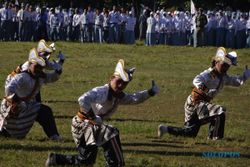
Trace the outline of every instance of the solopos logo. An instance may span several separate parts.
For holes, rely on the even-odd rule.
[[[238,152],[202,152],[202,157],[213,158],[213,157],[228,158],[236,158],[240,157],[240,153]]]

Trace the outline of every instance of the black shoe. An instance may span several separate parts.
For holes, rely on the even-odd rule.
[[[160,125],[158,127],[158,137],[161,138],[162,137],[164,133],[168,133],[168,126]]]

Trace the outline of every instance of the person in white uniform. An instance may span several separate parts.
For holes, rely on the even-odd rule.
[[[219,47],[216,54],[212,62],[212,66],[195,77],[193,81],[194,87],[192,93],[188,97],[184,106],[185,112],[185,122],[183,128],[163,125],[159,125],[158,130],[158,135],[160,138],[163,134],[168,133],[172,135],[179,136],[192,137],[196,137],[198,133],[201,126],[208,123],[210,124],[209,127],[208,139],[216,140],[224,138],[224,134],[225,116],[226,110],[223,106],[213,103],[212,100],[219,93],[220,93],[224,86],[228,85],[238,87],[242,85],[250,76],[250,71],[247,67],[241,76],[231,76],[227,74],[227,72],[231,65],[237,65],[237,55],[235,51],[227,53],[224,47]]]
[[[34,123],[36,121],[41,125],[44,131],[49,138],[53,140],[58,140],[60,137],[58,133],[52,110],[50,107],[45,105],[38,101],[36,97],[39,92],[41,88],[44,84],[57,81],[62,71],[61,65],[57,64],[57,68],[52,72],[48,73],[44,72],[44,70],[46,63],[43,57],[39,55],[36,49],[32,49],[29,54],[28,63],[17,73],[13,73],[8,76],[6,80],[5,87],[5,96],[1,103],[0,114],[0,134],[6,136],[6,137],[23,138],[28,134]],[[45,50],[52,48],[44,48]]]
[[[102,86],[96,87],[80,96],[78,100],[80,107],[80,109],[75,117],[73,118],[71,131],[79,153],[78,155],[65,155],[53,153],[50,153],[45,166],[64,165],[93,165],[96,159],[98,147],[103,147],[106,162],[106,166],[125,166],[118,129],[110,125],[103,122],[105,120],[111,117],[117,109],[119,105],[126,105],[142,103],[159,92],[159,88],[154,82],[151,89],[137,92],[130,94],[123,91],[132,79],[132,76],[135,68],[125,69],[123,60],[119,60],[116,66],[114,74],[111,77],[109,83]]]

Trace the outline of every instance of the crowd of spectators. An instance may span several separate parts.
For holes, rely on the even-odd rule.
[[[155,11],[143,6],[135,13],[134,6],[126,7],[120,7],[114,6],[110,8],[97,9],[90,6],[83,8],[74,8],[64,9],[60,6],[55,7],[39,6],[40,5],[33,6],[29,4],[16,4],[9,2],[5,2],[0,9],[0,41],[37,41],[41,39],[55,41],[59,40],[66,41],[109,43],[115,43],[134,44],[137,36],[139,40],[145,40],[145,45],[190,45],[195,47],[204,46],[222,46],[230,48],[241,48],[250,47],[250,13],[230,10],[225,11],[219,10],[209,10],[205,11],[200,8],[194,15],[187,11],[168,11],[163,8]]]

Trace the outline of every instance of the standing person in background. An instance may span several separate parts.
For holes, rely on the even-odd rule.
[[[147,11],[145,8],[139,18],[139,40],[145,40],[146,36],[147,24]]]
[[[62,33],[62,40],[67,41],[69,37],[69,31],[70,19],[67,9],[62,9],[63,17]]]
[[[126,21],[127,19],[125,26],[125,43],[128,44],[134,44],[135,42],[135,31],[134,31],[136,22],[136,18],[134,17],[133,16],[132,11],[129,11],[128,15]]]
[[[216,37],[216,46],[225,46],[225,45],[226,29],[228,25],[227,24],[227,19],[222,11],[220,11],[216,14],[217,18],[217,22]]]
[[[19,39],[19,32],[18,34],[19,28],[19,24],[17,14],[20,8],[19,5],[13,5],[12,8],[12,15],[13,13],[12,21],[12,25],[11,40],[14,41],[18,41]]]
[[[155,33],[156,19],[154,17],[154,13],[152,12],[150,12],[150,15],[147,19],[147,25],[146,38],[145,42],[146,46],[151,46],[156,44],[156,31]]]
[[[226,33],[226,44],[225,46],[229,48],[235,48],[235,35],[236,27],[236,23],[234,17],[235,19],[235,13],[232,13],[232,14],[228,12],[226,13],[227,17],[227,21],[228,21]]]
[[[250,48],[250,12],[248,18],[246,25],[246,30],[247,34],[246,32],[247,37],[246,38],[246,47],[249,48]]]
[[[8,41],[9,35],[9,28],[8,30],[9,18],[10,18],[9,15],[10,11],[9,13],[9,4],[10,3],[6,2],[3,4],[3,8],[0,9],[0,16],[1,20],[0,31],[0,39],[2,39],[4,41]]]
[[[158,27],[158,44],[160,44],[164,45],[165,43],[165,29],[166,25],[165,16],[164,17],[165,13],[160,13],[156,15],[156,19]]]
[[[118,43],[119,27],[118,25],[120,17],[120,14],[119,14],[116,6],[113,6],[113,10],[109,12],[109,43]]]
[[[207,17],[208,22],[206,26],[205,27],[206,42],[206,46],[215,46],[216,40],[216,32],[217,22],[214,14],[213,11],[209,11]]]
[[[68,12],[69,18],[69,24],[67,32],[68,36],[67,40],[70,41],[74,40],[73,39],[73,23],[74,9],[72,8],[70,8]]]
[[[72,26],[72,40],[75,41],[79,41],[80,39],[80,13],[78,8],[75,8],[75,14],[73,15]]]
[[[173,20],[171,13],[172,12],[167,12],[167,14],[165,18],[166,19],[165,23],[166,21],[165,33],[166,31],[166,44],[168,45],[172,45],[172,41],[174,29],[174,25]]]
[[[87,12],[86,16],[88,21],[88,30],[87,28],[88,32],[88,42],[93,42],[94,40],[95,34],[94,36],[95,29],[94,31],[95,23],[95,15],[94,10],[93,12],[91,6],[88,6]]]
[[[23,41],[24,39],[24,22],[23,24],[24,20],[23,21],[24,17],[23,19],[24,15],[24,3],[21,3],[21,7],[18,11],[17,15],[18,23],[19,23],[18,27],[19,41]]]
[[[72,120],[71,131],[79,153],[78,155],[65,155],[53,153],[50,154],[46,162],[46,166],[63,165],[80,165],[93,166],[96,160],[98,150],[98,146],[103,148],[107,167],[121,167],[125,165],[118,129],[110,125],[103,122],[103,120],[109,119],[117,109],[119,105],[129,105],[142,103],[159,92],[158,86],[153,81],[151,89],[132,93],[125,93],[124,90],[131,80],[135,68],[125,69],[123,60],[119,60],[116,66],[114,74],[111,77],[109,83],[99,87],[96,87],[80,96],[78,100],[80,107],[80,109],[77,114]]]
[[[205,26],[207,23],[207,18],[205,14],[203,14],[203,9],[201,8],[199,8],[195,21],[196,29],[195,27],[194,34],[194,47],[200,47],[205,45]]]
[[[56,13],[54,8],[52,8],[51,11],[52,12],[50,16],[50,37],[52,41],[55,41],[59,39],[59,29],[60,25],[59,24],[59,20],[58,13]]]
[[[120,11],[120,18],[119,16],[120,20],[118,24],[119,26],[119,43],[124,43],[122,44],[126,43],[125,30],[126,32],[126,26],[128,14],[128,10],[127,12],[124,8],[121,8]]]
[[[27,21],[26,28],[27,28],[25,40],[27,41],[31,41],[32,38],[34,34],[34,25],[33,27],[34,23],[34,14],[33,16],[34,9],[32,5],[30,5],[28,6],[27,15]]]
[[[23,12],[23,41],[27,41],[28,37],[29,29],[29,24],[28,24],[30,16],[29,9],[29,4],[26,4]]]
[[[212,100],[226,85],[238,87],[245,83],[250,76],[250,71],[246,66],[246,68],[241,76],[231,76],[227,74],[227,72],[231,65],[237,65],[237,55],[235,51],[227,53],[224,47],[219,47],[216,54],[212,62],[212,66],[195,77],[193,81],[194,87],[191,94],[187,99],[184,107],[185,111],[185,122],[183,128],[163,125],[159,125],[158,130],[158,135],[160,138],[163,134],[168,133],[172,135],[179,136],[192,137],[196,137],[202,125],[209,123],[208,139],[216,140],[223,139],[224,135],[225,116],[226,110],[223,106],[211,102]]]
[[[59,40],[63,40],[64,38],[64,33],[63,35],[64,31],[64,13],[62,11],[62,7],[60,6],[58,6],[56,12],[58,16],[59,20],[59,28],[58,33],[59,31]]]
[[[46,7],[43,6],[41,9],[41,13],[38,13],[36,20],[37,20],[36,35],[36,40],[38,41],[42,39],[44,39],[46,41],[48,40],[47,27],[47,20],[48,18],[46,12]]]
[[[245,48],[246,44],[246,20],[244,14],[245,13],[239,13],[239,17],[236,22],[236,48],[238,49]]]
[[[109,16],[109,12],[105,10],[104,9],[103,16],[104,19],[103,24],[103,40],[107,43],[109,43],[109,25],[110,27],[109,23],[110,19]]]
[[[89,35],[88,30],[88,21],[89,23],[87,15],[87,9],[83,9],[83,13],[81,14],[79,20],[80,18],[81,32],[81,42],[88,42],[88,38],[89,40],[88,35]]]
[[[185,40],[186,38],[186,45],[187,45],[191,46],[192,40],[191,28],[192,26],[192,19],[191,15],[189,11],[186,11],[185,14],[184,24],[186,37]]]
[[[102,14],[101,14],[99,9],[96,9],[95,20],[95,34],[94,32],[95,36],[95,42],[103,43],[103,23],[104,19]]]

